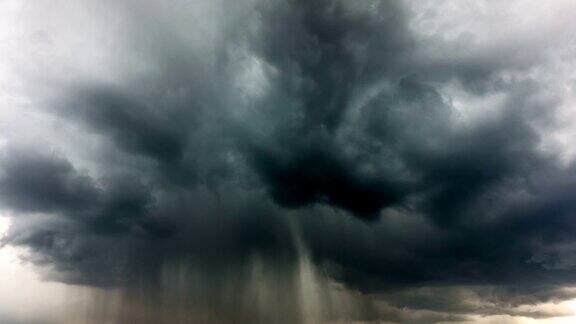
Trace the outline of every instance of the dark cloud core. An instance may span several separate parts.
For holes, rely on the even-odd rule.
[[[438,20],[444,7],[424,9],[404,1],[291,0],[287,1],[125,1],[115,5],[83,0],[80,6],[91,12],[93,25],[82,32],[93,32],[106,59],[104,74],[85,72],[59,76],[43,87],[32,104],[54,136],[25,141],[22,134],[35,122],[25,119],[22,128],[9,132],[0,151],[0,206],[12,216],[12,224],[2,243],[27,248],[27,260],[44,267],[50,280],[107,288],[122,301],[122,308],[103,301],[95,321],[154,323],[308,323],[343,320],[419,323],[460,322],[479,316],[504,315],[543,318],[566,314],[527,311],[521,307],[576,298],[568,287],[575,285],[576,165],[543,146],[562,125],[556,117],[570,101],[556,54],[567,42],[561,34],[555,39],[528,38],[522,33],[497,35],[472,24],[470,38],[450,36],[441,23],[424,29],[427,19]],[[83,51],[55,32],[51,42],[71,52]],[[63,66],[81,67],[67,60]]]

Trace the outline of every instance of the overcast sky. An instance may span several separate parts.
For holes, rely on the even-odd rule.
[[[576,2],[569,0],[530,1],[386,0],[176,0],[170,1],[0,0],[0,234],[0,323],[292,323],[359,322],[410,323],[573,323],[576,306],[576,39]]]

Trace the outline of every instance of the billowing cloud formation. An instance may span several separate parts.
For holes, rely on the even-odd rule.
[[[548,317],[566,314],[525,307],[573,298],[576,244],[573,238],[576,182],[570,150],[557,139],[569,138],[575,126],[560,119],[570,115],[573,98],[573,41],[564,30],[574,27],[568,13],[575,5],[560,0],[528,6],[533,12],[547,10],[546,20],[517,11],[524,1],[502,3],[480,2],[470,12],[459,2],[295,0],[289,1],[210,1],[159,3],[147,0],[108,4],[87,0],[70,7],[57,1],[54,13],[44,13],[44,2],[15,11],[29,20],[20,23],[35,45],[21,43],[13,57],[36,57],[34,63],[11,61],[26,86],[12,91],[0,125],[5,130],[0,155],[0,204],[14,219],[3,243],[29,248],[28,260],[46,266],[50,280],[121,289],[125,307],[116,313],[117,321],[289,323],[331,320],[383,320],[414,323],[459,322],[481,315]],[[39,55],[36,46],[47,49],[46,56]],[[71,33],[65,22],[79,26]]]

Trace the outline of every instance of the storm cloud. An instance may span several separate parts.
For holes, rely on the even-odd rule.
[[[42,266],[45,279],[106,289],[115,298],[99,300],[94,322],[186,323],[195,321],[223,323],[311,323],[337,320],[384,321],[403,323],[464,322],[482,316],[503,315],[540,318],[568,315],[565,310],[537,308],[575,298],[576,268],[575,214],[576,166],[572,151],[574,87],[574,38],[564,31],[574,27],[574,5],[562,0],[527,5],[525,1],[460,3],[456,1],[362,1],[314,0],[266,1],[125,1],[114,4],[85,0],[73,4],[40,2],[17,9],[25,41],[7,51],[20,88],[6,87],[0,126],[0,205],[13,221],[1,244],[25,248],[27,261]]]

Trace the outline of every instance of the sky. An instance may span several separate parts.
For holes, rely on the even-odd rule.
[[[576,319],[576,42],[576,2],[569,0],[532,1],[526,0],[359,0],[121,0],[2,0],[0,12],[0,324],[123,323],[573,323]]]

